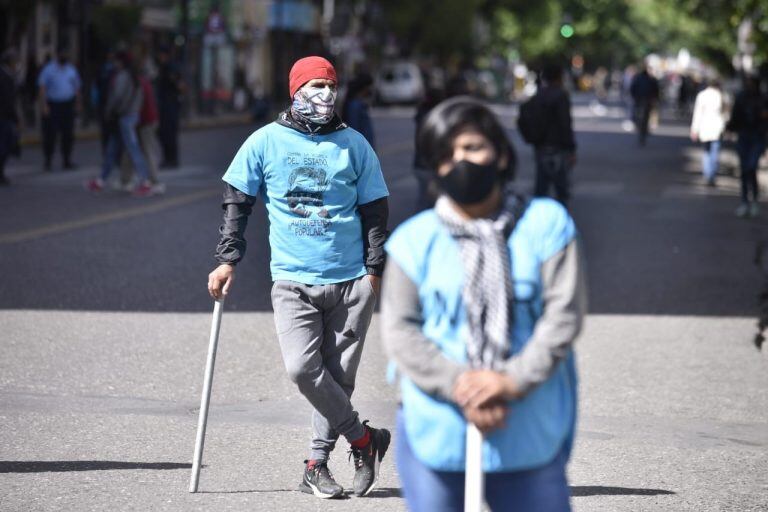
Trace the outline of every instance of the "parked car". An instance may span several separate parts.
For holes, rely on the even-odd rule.
[[[425,87],[419,66],[412,62],[403,61],[390,63],[382,65],[376,77],[376,98],[379,103],[417,103],[423,96]]]

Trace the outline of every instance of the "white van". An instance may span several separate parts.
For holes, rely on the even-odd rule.
[[[376,76],[376,98],[379,103],[415,103],[421,100],[424,94],[425,90],[424,82],[418,65],[412,62],[404,61],[383,64],[378,72]]]

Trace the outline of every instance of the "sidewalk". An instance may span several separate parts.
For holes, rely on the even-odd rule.
[[[251,114],[247,111],[242,113],[226,113],[209,116],[202,116],[198,115],[189,117],[181,120],[181,130],[189,130],[247,124],[253,122]],[[76,140],[92,140],[99,137],[99,127],[97,121],[93,120],[87,126],[81,126],[76,122]],[[41,143],[41,129],[39,125],[38,126],[24,130],[21,137],[21,142],[22,146],[36,145]]]

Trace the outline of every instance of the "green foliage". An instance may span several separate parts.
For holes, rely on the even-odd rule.
[[[452,0],[387,0],[384,5],[389,27],[412,52],[437,56],[443,60],[459,58],[475,58],[493,53],[509,56],[518,56],[529,62],[563,55],[582,54],[591,65],[622,65],[639,60],[650,52],[673,54],[683,48],[726,70],[737,49],[737,27],[746,16],[755,20],[752,40],[757,47],[756,58],[768,56],[768,0]],[[490,40],[480,43],[472,32],[478,16],[490,25]],[[560,35],[560,28],[566,23],[573,27],[574,33],[569,39]]]

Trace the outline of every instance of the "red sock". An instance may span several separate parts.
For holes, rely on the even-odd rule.
[[[307,461],[306,467],[310,470],[314,468],[314,467],[318,462],[318,461],[314,459],[311,459]]]
[[[369,444],[370,440],[370,432],[368,428],[364,426],[364,434],[360,439],[355,440],[350,443],[353,448],[359,448],[357,449],[363,448]]]

